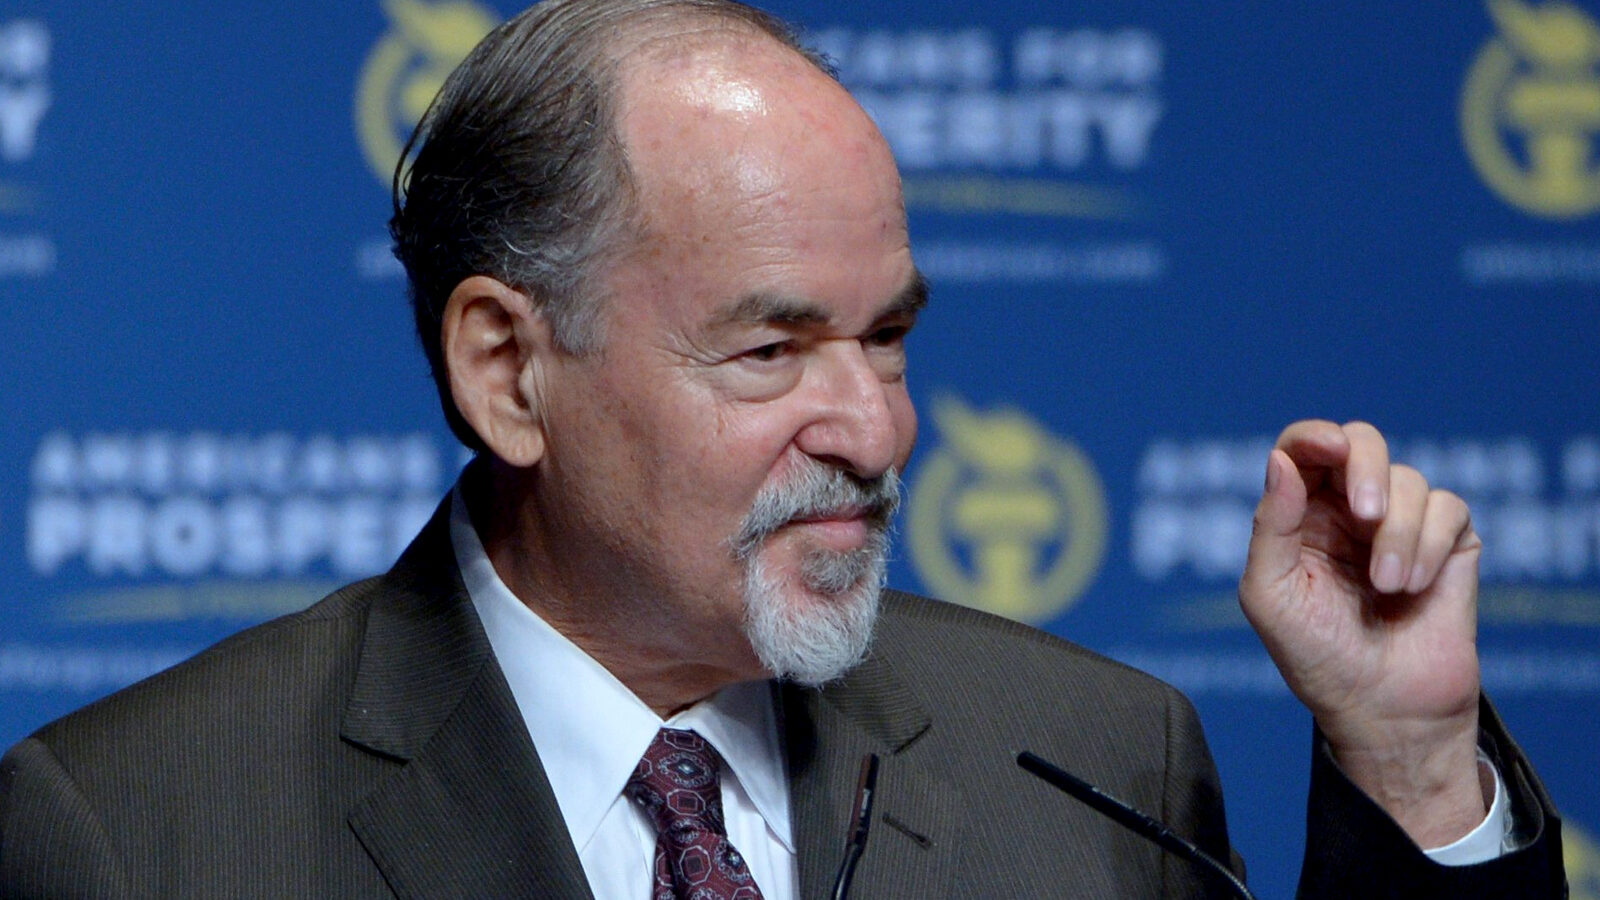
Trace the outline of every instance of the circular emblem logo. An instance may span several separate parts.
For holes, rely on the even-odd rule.
[[[933,416],[943,442],[924,463],[910,494],[908,547],[919,577],[934,591],[952,600],[1029,623],[1042,623],[1065,611],[1091,583],[1104,558],[1108,520],[1103,488],[1088,459],[1075,446],[1052,435],[1023,413],[1011,409],[980,415],[953,397],[937,401]]]
[[[469,0],[383,0],[384,10],[390,21],[390,29],[371,50],[360,75],[355,104],[355,129],[370,167],[384,184],[389,184],[407,139],[450,73],[498,22],[497,14]]]
[[[1548,218],[1576,218],[1600,210],[1600,154],[1595,151],[1600,135],[1600,24],[1572,4],[1554,1],[1536,6],[1517,0],[1489,0],[1488,9],[1501,33],[1481,50],[1470,68],[1462,95],[1461,124],[1467,153],[1482,178],[1501,198],[1527,212]]]

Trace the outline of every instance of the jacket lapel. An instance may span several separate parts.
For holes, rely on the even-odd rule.
[[[852,883],[851,897],[912,897],[934,899],[949,896],[960,839],[961,790],[935,775],[909,752],[933,722],[918,700],[882,661],[870,658],[840,682],[818,691],[783,686],[782,703],[802,899],[830,898],[838,866],[842,860],[863,756],[874,752],[881,758],[868,842]]]
[[[349,813],[350,825],[399,897],[526,897],[592,900],[592,894],[532,742],[462,584],[449,539],[448,499],[378,587],[341,731],[345,740],[401,764]],[[910,752],[933,722],[916,697],[883,661],[871,657],[841,681],[819,691],[785,685],[780,689],[802,899],[828,898],[843,853],[862,757],[879,753],[880,769],[870,839],[856,872],[852,897],[950,897],[960,839],[961,790],[935,775]]]
[[[347,741],[402,763],[350,812],[349,823],[399,897],[518,897],[591,898],[586,879],[535,750],[461,581],[450,543],[447,500],[389,574],[371,610],[357,674],[345,712],[342,735]]]

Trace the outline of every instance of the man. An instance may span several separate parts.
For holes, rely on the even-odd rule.
[[[882,756],[872,835],[853,884],[856,897],[1224,897],[1217,882],[1060,796],[1011,764],[1029,748],[1157,814],[1224,860],[1230,859],[1218,784],[1191,708],[1172,689],[1049,636],[952,606],[879,590],[896,477],[915,440],[904,344],[927,295],[911,259],[897,172],[881,136],[851,98],[763,15],[719,0],[555,0],[502,27],[472,54],[429,113],[392,228],[414,286],[419,326],[452,426],[481,456],[390,574],[343,590],[304,613],[251,630],[183,665],[43,730],[6,757],[0,874],[7,896],[249,896],[822,897],[833,883],[863,755]],[[1371,427],[1307,421],[1287,428],[1272,453],[1240,601],[1319,726],[1304,892],[1308,896],[1560,896],[1557,820],[1525,761],[1479,702],[1473,607],[1479,546],[1463,504],[1390,461]],[[1465,854],[1476,863],[1450,868],[1418,848]]]

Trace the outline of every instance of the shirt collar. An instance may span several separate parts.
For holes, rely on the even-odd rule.
[[[603,666],[519,601],[497,574],[472,523],[459,481],[452,495],[451,538],[464,583],[525,722],[576,848],[581,853],[621,793],[640,758],[662,725],[696,730],[718,750],[775,837],[794,853],[784,759],[776,721],[773,690],[770,682],[747,682],[731,686],[664,721]]]

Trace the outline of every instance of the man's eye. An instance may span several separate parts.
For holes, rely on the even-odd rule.
[[[903,341],[910,329],[905,326],[897,325],[881,328],[871,333],[868,337],[868,342],[880,346],[894,345]]]
[[[746,357],[759,361],[772,361],[785,354],[789,348],[788,342],[776,342],[753,348],[745,353]]]

